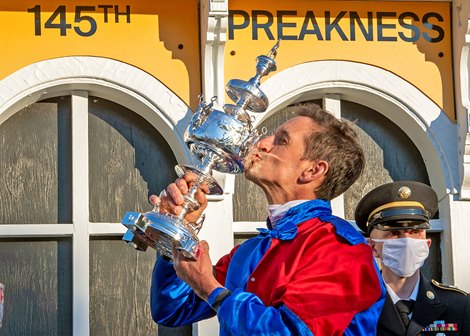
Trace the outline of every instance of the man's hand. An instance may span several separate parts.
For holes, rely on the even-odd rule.
[[[174,248],[173,249],[174,266],[177,276],[189,285],[199,297],[206,301],[214,289],[218,287],[223,287],[215,278],[213,274],[213,268],[209,253],[209,244],[205,241],[201,241],[199,244],[199,249],[197,255],[196,260],[186,258]]]
[[[161,198],[155,195],[149,196],[149,201],[153,206],[160,202],[159,206],[160,212],[173,214],[178,216],[182,211],[182,206],[184,202],[184,198],[183,195],[188,194],[189,190],[194,184],[198,177],[196,174],[190,172],[185,174],[183,178],[179,178],[173,183],[166,188],[166,192],[161,194]],[[207,199],[205,195],[208,191],[207,186],[203,183],[198,188],[194,196],[200,205],[199,209],[193,211],[189,211],[185,217],[188,222],[193,223],[199,219],[202,213],[207,206]]]

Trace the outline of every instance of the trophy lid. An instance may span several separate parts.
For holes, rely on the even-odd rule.
[[[226,86],[226,93],[240,108],[249,110],[258,113],[266,111],[269,104],[269,100],[265,94],[260,88],[260,81],[261,77],[266,76],[272,71],[275,71],[277,68],[275,60],[280,41],[278,40],[267,55],[261,55],[257,57],[256,75],[248,81],[237,79],[233,79],[228,82]]]

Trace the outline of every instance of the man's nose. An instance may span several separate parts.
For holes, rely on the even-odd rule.
[[[263,152],[270,152],[271,148],[272,150],[274,136],[272,135],[270,136],[266,136],[261,139],[257,142],[256,147],[257,149]]]

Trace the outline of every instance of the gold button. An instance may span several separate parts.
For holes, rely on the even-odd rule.
[[[433,298],[434,300],[435,296],[433,292],[431,291],[427,291],[426,294],[428,298],[432,300]]]

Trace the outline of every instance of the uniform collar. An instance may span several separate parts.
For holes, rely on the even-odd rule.
[[[409,297],[399,297],[388,284],[384,281],[387,291],[390,296],[390,297],[393,302],[393,304],[395,304],[400,300],[411,300],[416,301],[417,299],[421,277],[418,277],[418,279]]]

